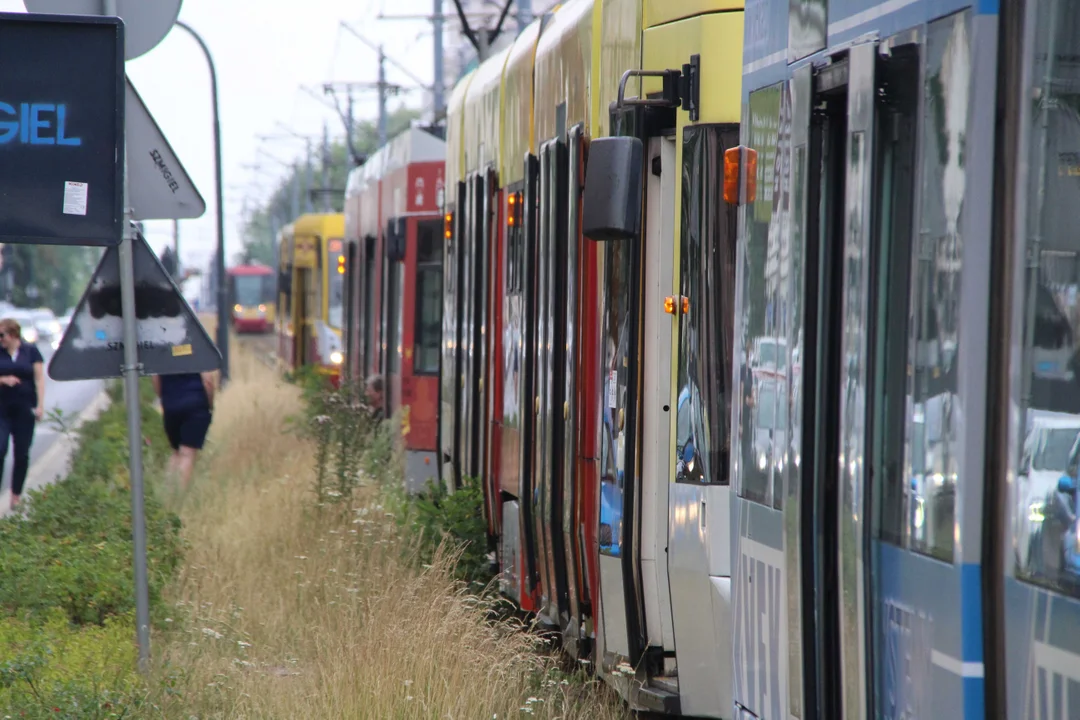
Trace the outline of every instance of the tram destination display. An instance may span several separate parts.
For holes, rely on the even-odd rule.
[[[125,84],[124,67],[124,27],[117,17],[103,17],[0,13],[0,243],[80,245],[101,247],[118,245],[122,231]]]

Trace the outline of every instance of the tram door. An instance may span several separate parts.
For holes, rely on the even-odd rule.
[[[645,651],[644,625],[640,578],[640,513],[639,414],[641,390],[642,339],[641,324],[645,269],[642,262],[643,232],[640,228],[601,244],[600,375],[601,396],[599,453],[600,493],[598,558],[600,599],[598,639],[604,653],[596,659],[609,673],[624,661],[635,668]],[[582,219],[589,222],[590,195],[599,182],[591,178],[604,178],[604,158],[595,140],[590,152]],[[644,115],[631,109],[613,114],[612,127],[621,127],[622,134],[632,136],[644,127]],[[589,233],[588,222],[583,223],[583,232]]]
[[[912,277],[930,215],[925,192],[921,217],[917,215],[919,132],[927,112],[923,98],[924,28],[876,42],[857,44],[822,67],[797,70],[781,106],[781,140],[776,154],[791,153],[791,244],[802,249],[803,308],[791,334],[798,333],[800,367],[791,394],[792,414],[798,418],[796,466],[786,487],[784,545],[790,581],[801,589],[788,595],[788,648],[776,648],[788,656],[787,711],[800,718],[921,717],[910,714],[914,695],[929,696],[929,659],[959,654],[959,632],[939,631],[933,654],[924,621],[927,615],[946,621],[950,613],[930,598],[935,592],[957,604],[959,575],[939,560],[952,559],[951,523],[933,549],[898,531],[896,520],[912,508],[912,461],[920,471],[921,450],[910,442],[919,432],[910,393],[932,378],[919,372],[920,333],[926,328],[911,316]],[[949,372],[932,373],[937,389],[924,394],[948,395]],[[759,717],[781,717],[779,703],[769,699],[758,707]],[[783,148],[784,104],[790,106],[790,148]],[[943,497],[956,486],[947,473],[932,491]],[[938,691],[964,696],[964,688],[935,679]],[[935,697],[933,708],[956,707]]]
[[[566,555],[563,531],[563,449],[565,361],[565,319],[567,311],[567,199],[567,147],[564,140],[556,139],[543,144],[540,154],[540,206],[537,251],[537,356],[534,409],[536,418],[533,439],[534,515],[543,612],[550,621],[563,629],[569,624]]]
[[[877,43],[858,44],[819,69],[800,68],[779,101],[780,129],[776,158],[777,172],[782,172],[782,157],[790,157],[790,196],[792,245],[800,246],[801,293],[802,307],[794,299],[792,318],[781,310],[765,320],[767,332],[785,336],[796,349],[779,381],[769,382],[759,356],[752,381],[759,404],[779,390],[794,419],[786,485],[772,483],[771,505],[784,513],[782,535],[787,571],[787,641],[772,649],[788,661],[787,692],[745,696],[757,717],[868,719],[873,685],[871,606],[873,568],[869,479],[884,469],[875,465],[870,434],[877,408],[868,387],[877,358],[869,338],[879,304],[872,287],[876,242],[882,238],[872,221],[889,213],[874,214],[874,189],[881,176],[876,150],[880,132],[878,111],[887,90],[879,81]],[[744,474],[753,472],[746,460],[744,452]],[[760,420],[761,407],[750,415]],[[760,442],[754,430],[750,442]]]
[[[457,206],[447,215],[445,233],[445,252],[443,289],[442,352],[440,372],[440,448],[442,455],[442,481],[449,490],[458,487],[461,478],[462,412],[463,369],[464,317],[465,304],[461,295],[465,279],[465,260],[463,250],[465,239],[463,211],[467,206],[466,183],[458,182],[457,187]]]

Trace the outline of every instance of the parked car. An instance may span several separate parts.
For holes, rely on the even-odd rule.
[[[33,324],[37,331],[41,342],[48,345],[54,350],[58,347],[63,331],[53,311],[47,308],[38,308],[30,312]]]

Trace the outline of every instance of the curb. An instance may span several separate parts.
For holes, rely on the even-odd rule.
[[[61,434],[41,457],[30,466],[27,476],[25,490],[40,488],[53,482],[66,473],[68,462],[75,448],[75,438],[68,435]],[[94,419],[109,406],[110,400],[107,391],[103,390],[91,400],[77,416],[71,426],[72,430],[79,429],[84,423]],[[10,514],[10,490],[4,490],[0,495],[0,518]],[[53,477],[46,477],[52,468]]]

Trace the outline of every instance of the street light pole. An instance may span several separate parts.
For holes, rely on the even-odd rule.
[[[210,50],[199,34],[191,27],[178,19],[176,25],[190,34],[199,45],[205,56],[210,72],[213,114],[214,143],[215,147],[217,246],[216,267],[217,283],[217,345],[222,357],[221,380],[223,385],[229,378],[229,366],[228,303],[225,269],[224,223],[220,121],[216,70]]]

